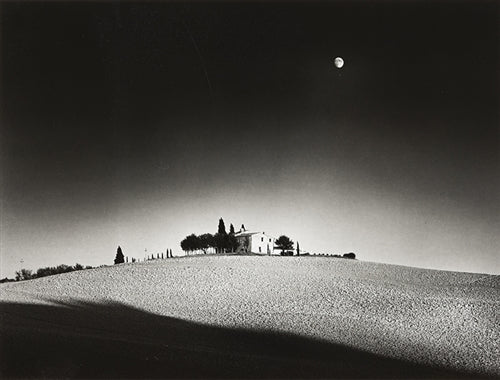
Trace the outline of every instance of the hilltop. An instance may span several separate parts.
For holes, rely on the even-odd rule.
[[[419,377],[500,376],[499,354],[500,276],[440,271],[321,257],[198,256],[105,267],[41,278],[34,280],[0,285],[1,346],[3,376],[130,377]]]

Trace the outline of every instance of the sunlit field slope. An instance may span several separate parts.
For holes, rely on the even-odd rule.
[[[438,271],[323,257],[302,257],[204,256],[119,265],[0,285],[1,351],[2,376],[30,377],[274,377],[384,377],[457,377],[500,376],[499,348],[500,276]]]

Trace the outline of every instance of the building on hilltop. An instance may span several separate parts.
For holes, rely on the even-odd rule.
[[[250,232],[245,230],[242,225],[242,229],[234,235],[238,242],[238,247],[236,253],[242,254],[243,253],[251,253],[269,255],[273,254],[274,248],[275,240],[272,236],[267,235],[263,232]]]

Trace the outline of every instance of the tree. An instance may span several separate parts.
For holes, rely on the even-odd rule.
[[[231,252],[236,252],[238,248],[239,244],[238,239],[233,235],[235,234],[231,234],[227,236],[228,240],[228,248],[229,248]]]
[[[230,225],[230,229],[229,233],[230,235],[234,235],[235,233],[234,227],[232,223]]]
[[[297,249],[296,247],[297,256],[300,256],[300,253],[299,242],[297,242]]]
[[[201,249],[201,246],[199,237],[194,234],[192,234],[188,236],[188,245],[191,251],[197,251]]]
[[[202,249],[202,246],[200,237],[196,236],[195,234],[191,234],[181,241],[181,248],[186,252],[190,252],[200,250]]]
[[[292,240],[286,236],[285,235],[281,235],[276,241],[276,249],[281,249],[281,255],[285,255],[285,251],[293,250],[293,246],[294,244]]]
[[[224,222],[222,218],[220,218],[219,221],[218,230],[218,234],[226,235],[227,233],[226,231]]]
[[[205,255],[207,252],[208,248],[214,247],[214,237],[213,235],[209,233],[202,234],[204,235],[199,236],[199,244],[200,248],[203,252]]]
[[[213,236],[214,247],[215,246],[217,254],[218,253],[224,253],[225,249],[226,247],[227,249],[227,234],[218,233]]]
[[[120,246],[118,246],[117,251],[116,258],[115,256],[114,264],[124,263],[124,256],[122,250]]]
[[[187,237],[183,239],[180,244],[181,248],[184,252],[188,252],[189,250]]]

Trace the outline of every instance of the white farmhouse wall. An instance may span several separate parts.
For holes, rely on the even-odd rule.
[[[274,246],[275,244],[275,240],[273,237],[269,236],[262,232],[248,232],[244,231],[246,232],[238,233],[235,235],[238,240],[239,245],[237,253],[254,253],[264,255],[271,254],[275,254]]]
[[[253,253],[266,254],[273,254],[274,246],[274,238],[271,237],[263,233],[256,233],[251,236],[251,250]]]

